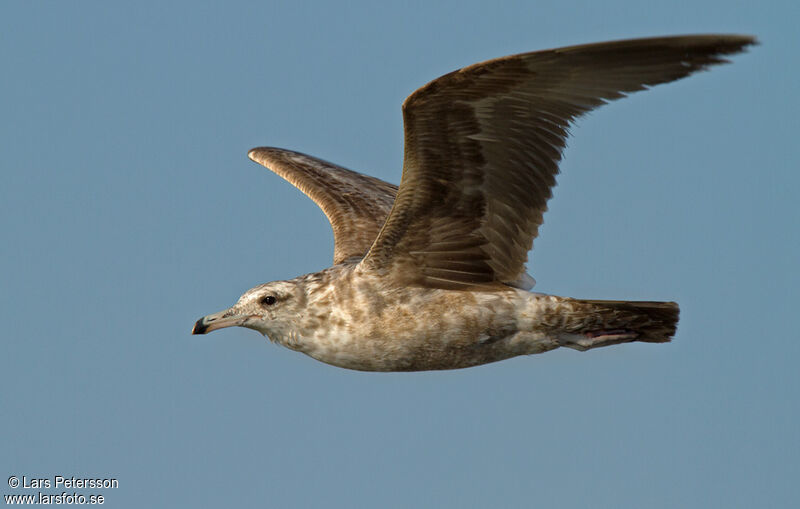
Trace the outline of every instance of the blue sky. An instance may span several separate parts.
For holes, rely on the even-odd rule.
[[[797,436],[800,338],[797,327],[800,244],[797,60],[797,3],[698,0],[693,2],[454,2],[383,5],[373,2],[302,3],[240,2],[3,2],[0,8],[0,170],[0,315],[3,324],[0,381],[0,473],[6,477],[114,477],[120,488],[101,490],[109,507],[787,507],[799,504],[800,444]],[[613,103],[584,119],[574,129],[555,193],[529,265],[539,291],[584,298],[677,300],[682,309],[678,335],[669,345],[633,344],[587,352],[558,351],[450,373],[370,374],[337,369],[269,343],[252,330],[231,329],[200,337],[189,335],[196,318],[231,305],[250,286],[325,268],[332,258],[332,235],[324,215],[298,191],[246,158],[249,148],[265,144],[303,151],[397,184],[403,151],[400,103],[415,89],[441,74],[478,61],[524,51],[619,38],[701,32],[755,33],[763,43],[729,65]],[[38,491],[2,486],[3,495]]]

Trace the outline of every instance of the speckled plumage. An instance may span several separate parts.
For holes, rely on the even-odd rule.
[[[570,124],[582,114],[633,91],[679,79],[724,61],[720,56],[739,52],[756,41],[749,36],[702,35],[618,41],[521,54],[476,64],[438,78],[412,94],[403,105],[405,128],[405,157],[402,181],[399,187],[297,152],[274,148],[252,149],[250,158],[272,170],[302,190],[322,208],[334,229],[334,267],[290,280],[264,284],[247,291],[232,308],[197,320],[193,333],[200,334],[228,326],[242,326],[258,330],[277,343],[332,365],[365,371],[409,371],[464,368],[526,354],[541,353],[562,346],[583,350],[630,341],[667,342],[675,334],[679,307],[673,302],[590,301],[527,292],[534,283],[523,266],[545,212]]]

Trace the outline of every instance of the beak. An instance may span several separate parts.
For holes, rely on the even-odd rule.
[[[252,316],[248,315],[240,315],[236,314],[230,309],[202,317],[196,322],[192,330],[192,335],[205,334],[214,330],[229,327],[242,325]]]

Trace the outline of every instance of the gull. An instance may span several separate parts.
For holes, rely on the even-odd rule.
[[[191,333],[199,334],[238,325],[256,330],[274,342],[334,366],[363,371],[412,371],[458,369],[566,347],[581,351],[633,341],[652,343],[669,342],[675,333],[680,311],[676,302],[587,300],[530,292],[534,282],[524,267],[548,205],[569,130],[577,118],[609,101],[727,62],[722,56],[738,53],[757,42],[754,37],[738,35],[690,35],[613,41],[518,54],[471,65],[434,80],[412,93],[402,105],[405,143],[403,170],[399,187],[298,152],[268,147],[251,149],[249,157],[290,182],[317,203],[328,218],[334,233],[333,267],[289,280],[264,283],[245,292],[233,307],[197,320]]]

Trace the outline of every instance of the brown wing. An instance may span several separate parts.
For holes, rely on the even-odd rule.
[[[262,147],[253,149],[248,153],[249,158],[264,166],[285,179],[311,198],[323,211],[331,223],[334,234],[334,265],[351,258],[361,258],[369,249],[385,221],[397,193],[397,186],[385,182],[301,153],[275,148]]]
[[[610,101],[650,86],[676,80],[725,61],[720,55],[737,53],[755,42],[753,37],[733,35],[700,35],[630,40],[568,47],[511,56],[476,64],[438,78],[411,94],[403,105],[405,129],[404,171],[395,204],[384,226],[362,265],[368,268],[392,273],[404,283],[454,289],[489,283],[515,281],[523,275],[527,254],[542,222],[570,126],[579,116]]]

